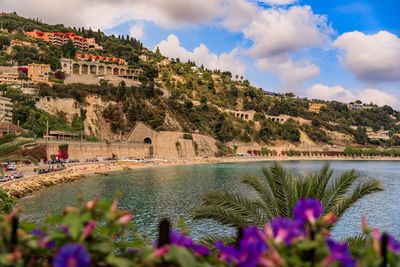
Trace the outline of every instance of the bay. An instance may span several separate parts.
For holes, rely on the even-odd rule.
[[[202,195],[211,190],[226,190],[243,193],[250,196],[255,193],[239,182],[241,178],[247,175],[253,175],[262,176],[262,167],[269,167],[273,162],[247,162],[239,163],[201,164],[138,169],[134,170],[113,172],[111,176],[101,176],[91,175],[77,182],[46,188],[20,200],[18,204],[23,207],[22,220],[27,221],[42,222],[48,213],[60,213],[64,207],[77,205],[77,196],[81,194],[86,201],[92,199],[97,195],[111,199],[117,191],[122,193],[119,204],[120,209],[133,211],[134,217],[134,222],[143,236],[155,238],[157,230],[157,224],[161,218],[169,218],[174,224],[182,217],[191,231],[191,235],[196,238],[212,233],[225,234],[231,234],[235,231],[228,227],[223,227],[209,220],[193,221],[191,217],[191,210],[199,205]],[[305,175],[312,171],[317,171],[326,163],[330,163],[336,175],[354,168],[361,174],[360,181],[369,178],[379,179],[383,184],[386,191],[373,194],[363,199],[347,211],[332,233],[334,238],[341,238],[359,233],[361,229],[361,217],[364,212],[369,224],[381,228],[400,239],[400,163],[395,161],[282,161],[282,165],[297,174]]]

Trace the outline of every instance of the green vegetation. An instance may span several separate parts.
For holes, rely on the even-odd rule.
[[[144,74],[139,77],[142,85],[138,87],[128,87],[124,82],[117,86],[110,85],[104,81],[99,85],[76,84],[64,85],[65,74],[56,71],[51,79],[55,83],[53,87],[40,85],[40,97],[73,98],[84,106],[87,96],[94,95],[100,96],[105,101],[115,101],[103,111],[103,117],[109,122],[114,133],[126,133],[134,127],[137,121],[142,121],[155,130],[176,130],[176,127],[166,122],[167,114],[177,121],[185,133],[199,132],[213,137],[225,146],[229,141],[256,142],[267,144],[280,140],[296,143],[300,141],[300,130],[306,133],[312,141],[322,144],[331,143],[329,131],[335,131],[354,138],[355,142],[362,145],[371,144],[385,146],[400,145],[400,138],[394,137],[389,141],[379,141],[369,140],[366,134],[366,126],[378,131],[383,126],[392,135],[400,131],[399,113],[388,106],[381,107],[364,104],[361,109],[351,109],[345,104],[334,101],[324,102],[327,106],[318,114],[308,112],[310,100],[295,97],[294,93],[287,93],[277,97],[265,96],[262,89],[254,87],[246,80],[236,75],[236,80],[232,80],[232,73],[228,71],[214,70],[208,69],[191,61],[183,62],[178,58],[170,60],[170,64],[162,67],[157,66],[158,62],[164,58],[158,50],[154,53],[143,47],[140,41],[128,36],[108,36],[99,30],[69,28],[62,25],[48,25],[36,19],[26,19],[13,14],[7,14],[0,17],[0,21],[9,33],[0,32],[0,65],[39,63],[49,63],[53,71],[60,68],[60,57],[73,58],[78,51],[70,41],[61,47],[52,46],[39,39],[34,39],[25,35],[22,30],[31,31],[35,29],[51,32],[72,32],[87,38],[94,38],[104,49],[89,52],[95,55],[125,58],[130,67],[144,69]],[[75,116],[71,125],[64,122],[62,116],[51,116],[35,109],[32,102],[18,101],[16,113],[22,126],[32,130],[33,135],[40,135],[43,130],[43,121],[51,121],[51,129],[82,131],[84,122],[84,116]],[[225,110],[255,110],[254,121],[248,121],[234,116]],[[293,116],[295,120],[289,119],[284,123],[267,119],[266,115],[274,116],[285,115]],[[14,45],[10,53],[5,52],[13,40],[31,42],[29,46]],[[40,122],[38,127],[31,125],[27,119],[29,114]],[[300,125],[296,117],[312,121],[311,126],[307,123]],[[163,97],[159,86],[168,91],[169,98]],[[139,59],[143,55],[147,57],[146,61]]]
[[[364,149],[360,148],[356,148],[346,147],[344,151],[344,154],[347,156],[392,156],[396,157],[400,156],[400,149],[394,149],[396,148],[391,149],[379,150],[375,148]]]
[[[199,207],[194,209],[193,214],[195,219],[210,219],[220,224],[235,227],[243,227],[254,225],[261,227],[275,217],[293,217],[292,210],[297,201],[303,198],[314,198],[320,201],[325,206],[324,215],[332,211],[339,219],[352,206],[359,200],[369,194],[383,190],[381,182],[374,179],[360,181],[358,173],[353,170],[344,172],[338,177],[334,177],[329,165],[325,165],[318,173],[313,173],[307,176],[294,176],[291,171],[283,168],[278,163],[274,163],[271,167],[262,169],[264,176],[261,178],[252,176],[243,178],[241,182],[253,189],[257,196],[256,198],[241,194],[227,191],[209,192],[203,196],[202,203]],[[215,241],[221,238],[220,236],[211,236],[204,239],[204,241],[211,242]]]

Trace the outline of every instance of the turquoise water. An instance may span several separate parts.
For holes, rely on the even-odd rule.
[[[244,193],[249,195],[254,194],[250,189],[239,183],[240,178],[246,175],[262,175],[261,167],[270,165],[270,162],[250,162],[244,163],[208,164],[151,168],[146,168],[135,170],[114,172],[111,176],[91,176],[76,182],[47,188],[20,200],[19,204],[25,208],[21,218],[26,221],[43,221],[47,213],[59,213],[65,206],[76,205],[77,194],[82,194],[85,199],[90,200],[100,193],[103,197],[112,198],[117,190],[122,193],[120,200],[119,208],[133,211],[138,231],[145,236],[155,237],[158,220],[165,217],[170,218],[172,222],[177,222],[180,218],[184,218],[191,231],[191,235],[197,238],[210,233],[233,233],[232,229],[217,225],[211,221],[192,221],[190,214],[191,210],[198,205],[202,195],[209,190],[219,190],[224,189]],[[374,178],[381,180],[385,187],[385,191],[368,196],[354,206],[346,213],[333,232],[333,236],[338,238],[361,232],[361,214],[364,212],[370,225],[377,226],[400,238],[400,163],[393,161],[331,161],[331,166],[337,174],[353,168],[361,173],[361,179]],[[306,174],[311,171],[318,170],[326,161],[289,161],[281,163],[285,167],[291,168],[295,173]]]

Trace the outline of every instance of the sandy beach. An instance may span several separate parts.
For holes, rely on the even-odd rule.
[[[256,157],[240,157],[210,158],[201,158],[186,160],[181,160],[159,161],[149,163],[137,164],[128,164],[113,162],[93,162],[74,164],[67,164],[66,169],[61,171],[44,174],[33,174],[29,176],[1,183],[0,187],[4,189],[11,195],[18,198],[23,197],[35,191],[51,186],[63,183],[73,182],[81,179],[91,174],[106,175],[114,171],[161,167],[198,164],[227,163],[265,161],[284,161],[307,160],[333,160],[337,161],[344,160],[363,160],[368,161],[372,160],[387,161],[400,161],[400,157],[341,157],[325,156],[307,157],[303,156],[297,157],[289,157],[275,156],[263,157],[260,156]]]

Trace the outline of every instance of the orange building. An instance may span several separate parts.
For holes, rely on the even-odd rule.
[[[54,33],[47,32],[43,32],[36,30],[35,30],[31,32],[26,32],[27,35],[34,38],[38,38],[50,43],[54,45],[61,46],[68,42],[68,39],[72,41],[75,47],[81,50],[88,50],[89,47],[87,39],[80,36],[78,36],[74,33],[62,33],[58,32]]]
[[[51,82],[49,82],[49,79],[50,65],[46,64],[29,64],[28,67],[28,77],[31,78],[32,82],[35,83],[46,83],[50,85],[51,85]]]
[[[328,105],[321,103],[310,103],[309,106],[308,110],[309,112],[318,113],[316,114],[320,113],[320,109],[323,107],[325,107]]]
[[[127,63],[124,59],[118,58],[104,57],[100,56],[96,56],[88,54],[77,54],[76,53],[75,58],[81,60],[85,60],[95,62],[99,62],[108,63],[106,62],[123,65],[127,65]]]
[[[161,60],[158,64],[160,66],[166,66],[170,64],[170,60],[166,59]]]

